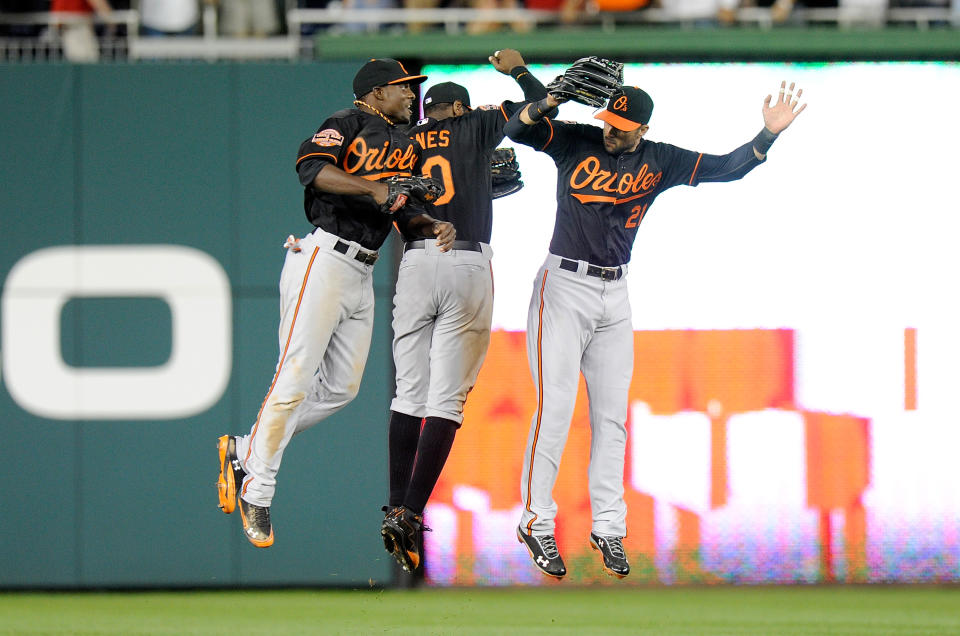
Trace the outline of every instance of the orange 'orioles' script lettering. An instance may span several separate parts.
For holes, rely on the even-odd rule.
[[[342,163],[344,171],[351,174],[363,170],[367,172],[382,171],[386,169],[411,171],[416,161],[416,154],[412,145],[408,146],[404,149],[396,148],[391,149],[389,141],[385,141],[380,147],[368,147],[363,137],[357,137],[346,150]]]
[[[659,183],[663,172],[651,173],[646,162],[635,174],[625,173],[621,176],[616,172],[600,169],[600,160],[594,156],[589,156],[579,163],[572,173],[569,182],[571,189],[576,190],[608,193],[610,195],[633,195],[622,198],[614,196],[587,194],[580,192],[571,195],[583,203],[600,201],[620,204],[644,196]]]

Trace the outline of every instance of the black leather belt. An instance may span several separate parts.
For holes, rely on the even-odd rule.
[[[605,281],[615,281],[620,279],[623,274],[622,267],[602,267],[588,264],[586,271],[586,275],[597,277]],[[574,272],[578,272],[578,261],[561,258],[560,268],[569,271]]]
[[[376,253],[370,254],[362,251],[358,251],[353,258],[358,261],[364,264],[371,265],[377,261],[379,255]],[[346,255],[351,246],[350,244],[340,239],[337,242],[333,247],[334,250],[342,254]]]
[[[462,240],[455,240],[452,245],[452,249],[478,252],[482,252],[481,244],[482,243]],[[425,249],[425,240],[421,239],[405,243],[404,251],[415,249]]]

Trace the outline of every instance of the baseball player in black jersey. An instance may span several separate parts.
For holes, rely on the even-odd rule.
[[[386,549],[410,572],[418,568],[422,551],[422,512],[443,468],[462,420],[465,398],[475,382],[489,344],[493,299],[490,240],[492,228],[491,156],[504,136],[503,129],[507,119],[523,105],[506,101],[498,106],[472,107],[467,89],[448,81],[429,88],[423,99],[425,117],[408,131],[421,149],[423,174],[443,180],[446,193],[432,204],[431,215],[456,225],[457,239],[448,253],[440,253],[431,240],[407,241],[398,275],[393,318],[396,395],[392,403],[389,426],[390,472],[389,502],[381,529]],[[519,52],[505,48],[488,58],[498,70],[514,77],[523,90],[525,101],[546,97],[545,87],[529,73]]]
[[[456,235],[451,223],[433,220],[415,197],[400,196],[383,180],[419,171],[420,147],[406,135],[414,94],[409,87],[426,79],[424,75],[410,75],[396,59],[373,59],[362,67],[353,80],[356,107],[335,112],[301,145],[295,166],[304,191],[305,214],[316,229],[302,238],[289,237],[280,281],[281,315],[279,334],[280,356],[273,379],[249,435],[219,437],[220,474],[218,480],[220,507],[227,514],[239,505],[245,536],[256,547],[269,547],[275,539],[269,512],[282,455],[292,436],[301,432],[341,409],[357,395],[371,340],[374,303],[372,273],[379,251],[394,222],[406,234],[435,238],[440,251],[449,249]]]
[[[527,546],[538,569],[559,579],[567,573],[554,538],[556,507],[552,492],[572,415],[581,371],[587,384],[592,437],[588,478],[593,520],[590,544],[601,553],[604,570],[621,578],[630,572],[622,541],[627,532],[623,484],[628,396],[633,364],[633,334],[626,279],[632,248],[638,229],[655,197],[672,186],[737,180],[765,161],[770,145],[805,107],[798,105],[802,91],[784,83],[774,104],[768,95],[762,110],[764,127],[754,139],[725,155],[704,154],[644,139],[653,108],[652,98],[638,87],[624,87],[610,96],[605,109],[594,116],[604,122],[604,127],[557,121],[544,116],[562,102],[553,94],[524,108],[507,123],[506,135],[549,155],[557,166],[557,213],[549,253],[536,278],[527,323],[527,352],[538,400],[526,446],[521,481],[523,509],[517,537]]]

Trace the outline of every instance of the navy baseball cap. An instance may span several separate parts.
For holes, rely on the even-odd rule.
[[[469,110],[470,108],[470,99],[469,94],[466,88],[454,82],[444,82],[435,85],[429,88],[424,97],[423,102],[424,107],[430,106],[436,104],[447,103],[452,104],[458,100]]]
[[[394,59],[382,58],[369,60],[356,74],[353,81],[353,91],[356,98],[362,97],[377,87],[389,85],[406,83],[413,84],[419,84],[428,79],[426,75],[410,75],[401,63]]]
[[[596,114],[595,118],[603,121],[620,130],[627,131],[632,131],[649,122],[653,109],[653,102],[651,97],[644,91],[638,87],[624,86],[611,95],[605,109]]]

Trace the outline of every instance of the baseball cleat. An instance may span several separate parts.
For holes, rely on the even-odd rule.
[[[270,519],[270,508],[247,503],[240,497],[239,505],[243,526],[244,534],[253,545],[259,548],[265,548],[271,546],[274,541],[274,535]]]
[[[624,578],[630,573],[630,567],[623,548],[621,537],[607,536],[598,535],[592,532],[590,533],[590,543],[593,549],[598,551],[602,554],[603,569],[606,573],[619,578]]]
[[[218,450],[220,462],[220,472],[217,483],[219,500],[219,507],[224,513],[229,514],[233,512],[236,506],[237,496],[237,488],[242,482],[246,474],[242,469],[236,454],[236,436],[225,435],[218,438]]]
[[[420,566],[423,541],[423,532],[431,530],[424,526],[422,515],[418,515],[402,506],[389,508],[387,514],[382,523],[381,534],[385,547],[394,557],[405,571],[413,572]]]
[[[518,526],[517,531],[518,541],[525,545],[536,566],[545,574],[559,579],[566,575],[566,569],[553,535],[528,535]]]
[[[391,533],[387,533],[383,531],[383,525],[381,528],[381,535],[384,545],[385,550],[392,555],[398,549]],[[396,514],[398,506],[384,506],[380,509],[385,513],[384,520],[392,515]]]

